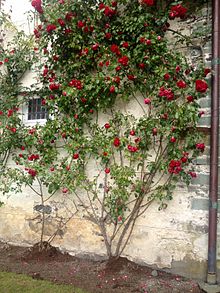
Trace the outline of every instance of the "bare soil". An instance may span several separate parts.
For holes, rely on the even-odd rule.
[[[75,286],[86,290],[90,293],[153,293],[198,293],[202,292],[195,281],[184,278],[176,275],[172,275],[161,271],[154,271],[150,268],[136,264],[124,258],[120,258],[111,262],[101,261],[93,261],[72,256],[63,253],[50,245],[43,251],[39,252],[39,246],[36,245],[31,248],[21,247],[0,243],[0,271],[4,271],[27,274],[31,276],[35,279],[42,279],[49,280],[56,283],[71,284]]]

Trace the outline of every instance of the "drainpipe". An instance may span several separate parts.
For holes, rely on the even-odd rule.
[[[210,149],[210,172],[209,195],[209,222],[208,245],[208,264],[207,283],[211,285],[216,284],[217,280],[216,271],[216,253],[217,231],[217,223],[218,201],[218,151],[219,129],[219,97],[220,89],[219,91],[220,81],[219,79],[220,75],[220,0],[213,0],[212,3],[212,73],[212,87],[211,98],[212,102],[211,107],[211,126]]]

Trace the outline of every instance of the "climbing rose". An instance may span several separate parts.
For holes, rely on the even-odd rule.
[[[43,13],[43,10],[41,4],[41,0],[33,0],[31,3],[31,4],[35,9],[36,10],[41,14]]]
[[[176,138],[172,136],[170,139],[170,142],[174,143],[175,141],[176,143]]]
[[[75,160],[79,158],[79,154],[78,153],[74,153],[76,154],[73,154],[73,159]]]
[[[205,93],[207,91],[208,87],[207,83],[205,82],[207,81],[201,80],[196,80],[196,91],[203,93]]]
[[[137,152],[138,150],[138,148],[136,146],[128,145],[128,147],[127,147],[130,152]]]
[[[189,174],[192,178],[196,178],[197,176],[198,175],[194,172],[191,171],[187,173],[189,173]]]
[[[60,88],[60,84],[57,84],[53,83],[49,85],[50,90],[58,90]]]
[[[175,160],[171,160],[169,164],[168,172],[172,174],[179,174],[179,173],[182,169],[181,165],[181,161]]]
[[[211,71],[211,69],[209,68],[205,68],[204,71],[204,76],[207,76]]]
[[[52,24],[48,24],[50,25],[47,25],[46,29],[48,33],[50,33],[54,30],[56,29],[56,25]]]
[[[61,26],[65,26],[65,23],[63,19],[59,18],[58,21],[58,22],[60,25]]]
[[[161,97],[166,97],[168,101],[169,100],[173,100],[174,98],[174,94],[172,90],[173,89],[168,88],[170,89],[166,89],[163,87],[161,87],[159,91],[159,94],[157,94]]]
[[[173,7],[172,5],[171,10],[169,14],[169,18],[171,19],[175,19],[176,17],[180,17],[181,19],[184,18],[187,11],[187,8],[184,7],[180,4],[174,6]]]
[[[72,79],[69,83],[69,86],[77,88],[79,90],[80,90],[84,87],[83,86],[81,81],[76,79]]]
[[[203,152],[205,148],[205,147],[204,143],[197,143],[196,145],[196,149],[201,150]]]
[[[180,88],[186,88],[187,85],[186,84],[183,80],[178,80],[180,81],[177,81],[176,85]]]
[[[113,143],[115,147],[119,147],[120,145],[120,139],[117,137],[115,138]]]
[[[109,123],[105,123],[104,127],[106,128],[104,129],[109,129],[111,127]]]
[[[28,169],[28,174],[29,174],[33,177],[35,177],[37,175],[37,171],[33,169]]]
[[[129,43],[128,42],[124,42],[122,45],[122,47],[127,48],[129,47]]]
[[[110,48],[111,52],[114,53],[119,56],[121,54],[119,48],[116,44],[112,44]]]
[[[167,74],[164,74],[164,80],[166,80],[166,81],[170,79],[170,77],[171,77],[169,73],[165,73]]]
[[[111,9],[109,6],[105,6],[104,14],[109,17],[111,17],[115,15],[116,14],[116,10]]]
[[[109,93],[114,93],[115,91],[115,87],[113,86],[111,86],[109,90],[111,92]]]
[[[105,8],[105,7],[104,3],[100,3],[99,6],[99,10],[101,10]]]
[[[149,6],[153,6],[154,4],[154,0],[144,0],[141,2]]]
[[[193,96],[189,95],[191,96],[187,96],[187,101],[189,102],[193,102],[194,100]]]
[[[145,104],[149,105],[151,103],[151,99],[149,98],[145,98],[144,101]]]

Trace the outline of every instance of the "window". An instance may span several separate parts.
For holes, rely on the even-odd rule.
[[[47,109],[42,105],[42,98],[34,98],[30,100],[29,99],[28,106],[28,120],[36,120],[47,119],[48,117]]]
[[[34,97],[29,100],[27,104],[23,105],[23,121],[25,125],[33,125],[38,123],[39,124],[44,124],[47,120],[49,117],[49,115],[46,108],[42,103],[42,98],[38,97]]]

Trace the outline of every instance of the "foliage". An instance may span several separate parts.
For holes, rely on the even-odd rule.
[[[11,39],[5,47],[5,43],[1,43],[0,49],[1,59],[0,64],[1,68],[0,73],[0,123],[1,127],[0,146],[0,168],[4,168],[10,150],[19,145],[20,140],[19,129],[21,130],[21,120],[17,114],[21,105],[24,103],[25,99],[19,96],[23,90],[20,82],[23,76],[26,72],[30,68],[34,61],[33,48],[33,37],[28,37],[22,32],[17,31],[9,22],[9,20],[4,16],[2,16],[2,22],[7,24],[5,28],[10,30],[11,34]]]
[[[12,188],[20,188],[24,185],[30,186],[41,198],[43,206],[57,191],[62,190],[63,194],[71,194],[78,210],[80,205],[83,214],[98,226],[104,239],[108,256],[119,256],[124,250],[129,239],[136,221],[146,210],[152,202],[159,202],[159,209],[165,208],[168,201],[172,199],[176,183],[181,180],[189,184],[192,177],[197,176],[193,170],[192,161],[205,147],[196,128],[200,116],[198,100],[206,93],[208,86],[205,79],[209,71],[200,66],[194,69],[180,53],[169,49],[165,35],[169,25],[169,19],[186,19],[187,9],[178,2],[169,0],[165,6],[158,1],[148,0],[132,1],[128,0],[110,1],[46,1],[35,0],[31,2],[39,14],[41,22],[34,32],[38,46],[39,70],[39,83],[35,86],[39,88],[43,104],[51,116],[45,125],[37,125],[32,128],[10,126],[8,138],[12,137],[13,146],[22,150],[14,152],[13,158],[18,167],[5,169],[4,176],[8,192],[11,187],[10,183],[13,178]],[[128,110],[129,105],[135,102],[136,111]],[[38,182],[40,189],[36,190],[33,185]],[[126,105],[124,111],[119,108],[121,104]],[[43,241],[43,227],[41,239]],[[14,116],[19,120],[19,115]]]

